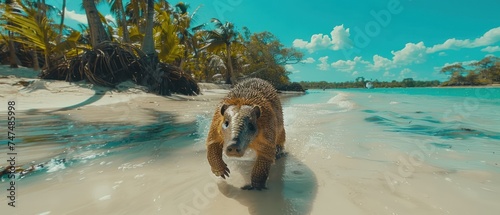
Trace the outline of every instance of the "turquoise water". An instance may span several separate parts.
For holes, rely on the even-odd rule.
[[[408,152],[422,147],[434,158],[424,160],[432,165],[452,170],[463,169],[486,169],[500,172],[500,88],[402,88],[400,89],[369,89],[311,90],[303,96],[284,98],[283,103],[288,146],[301,149],[303,154],[311,146],[329,149],[362,159],[380,159],[374,154],[386,147]],[[23,168],[35,164],[42,164],[44,168],[38,172],[52,171],[82,164],[95,158],[118,156],[132,158],[145,156],[157,159],[182,147],[196,147],[202,149],[212,114],[202,114],[197,117],[197,121],[190,123],[176,123],[173,116],[162,113],[150,113],[157,118],[157,122],[142,126],[107,123],[96,124],[71,121],[62,115],[46,115],[28,112],[18,120],[20,149],[24,154]],[[380,162],[392,162],[395,158],[388,158]],[[311,130],[304,135],[305,127]],[[7,148],[2,145],[2,152]]]
[[[384,149],[391,148],[406,153],[421,151],[427,155],[423,159],[426,163],[453,171],[481,169],[500,172],[500,88],[402,88],[398,89],[369,89],[310,90],[306,96],[290,99],[285,106],[285,119],[289,119],[288,125],[292,128],[294,123],[308,124],[296,118],[303,117],[310,121],[317,121],[309,125],[316,127],[317,133],[313,141],[303,140],[309,144],[333,149],[342,153],[362,159],[377,159],[381,162],[390,162],[396,160],[376,153],[384,153]]]
[[[117,214],[117,207],[124,213],[134,211],[152,214],[162,209],[163,214],[180,214],[179,205],[193,207],[202,214],[215,214],[228,205],[248,207],[249,214],[265,214],[266,208],[286,208],[294,214],[307,214],[311,210],[319,214],[327,214],[321,208],[330,210],[333,204],[331,198],[339,200],[352,200],[356,206],[371,211],[383,206],[392,213],[405,214],[415,209],[414,204],[421,203],[422,210],[437,214],[448,211],[456,212],[462,209],[446,202],[470,203],[479,197],[483,200],[467,206],[471,211],[497,209],[496,199],[500,169],[500,88],[411,88],[407,89],[373,89],[311,90],[303,96],[282,97],[286,135],[285,149],[290,155],[273,166],[268,184],[270,188],[264,196],[254,192],[241,192],[238,187],[245,183],[242,172],[251,170],[234,166],[240,161],[229,161],[232,177],[223,183],[211,176],[206,158],[205,141],[214,108],[207,103],[199,103],[200,111],[194,113],[193,121],[178,122],[175,114],[150,110],[147,114],[156,120],[143,125],[128,123],[89,122],[77,121],[65,115],[40,113],[35,110],[20,112],[17,120],[18,164],[25,168],[34,166],[36,170],[24,175],[18,186],[27,191],[22,193],[24,202],[30,202],[30,207],[23,205],[24,214],[39,214],[48,211],[55,214],[63,214],[72,211],[76,214],[102,207]],[[6,142],[0,142],[0,154],[6,154]],[[9,180],[4,176],[0,181],[0,186],[6,186]],[[199,198],[199,192],[214,192],[204,198]],[[444,210],[437,210],[435,204]],[[0,203],[5,206],[5,198]]]
[[[23,169],[34,165],[37,170],[30,172],[26,175],[22,174],[17,178],[23,178],[27,176],[37,176],[41,173],[51,172],[84,165],[89,161],[104,158],[130,160],[142,157],[146,157],[156,161],[166,154],[174,152],[179,148],[193,145],[199,137],[197,122],[179,123],[174,120],[174,116],[158,112],[150,112],[158,121],[149,124],[140,126],[132,124],[102,123],[90,123],[74,121],[63,115],[43,114],[29,111],[26,113],[22,113],[17,120],[16,138],[18,157],[17,165]],[[1,153],[5,155],[6,142],[0,142]],[[4,174],[3,179],[7,179]]]

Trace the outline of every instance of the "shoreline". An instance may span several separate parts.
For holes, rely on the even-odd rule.
[[[421,88],[500,88],[500,84],[493,84],[489,85],[485,85],[469,86],[445,86],[425,87],[387,87],[371,88],[374,89],[394,89]],[[326,90],[353,89],[363,89],[370,90],[372,89],[364,88],[328,88],[324,89],[320,88],[310,88],[305,90]]]
[[[71,82],[56,80],[50,80],[37,78],[38,73],[29,68],[19,68],[13,69],[3,65],[0,69],[0,91],[3,92],[0,100],[4,103],[13,98],[18,104],[16,109],[34,114],[38,113],[55,114],[62,114],[73,120],[89,122],[103,122],[145,124],[155,119],[151,117],[151,111],[163,112],[174,114],[178,120],[183,122],[195,120],[196,114],[202,114],[212,113],[216,106],[229,91],[231,86],[226,84],[198,83],[200,90],[200,95],[194,96],[175,94],[168,96],[161,96],[148,92],[145,87],[137,85],[130,81],[122,82],[114,88],[96,86],[85,81]],[[278,93],[281,99],[305,94],[305,92],[286,91]]]
[[[500,188],[498,184],[500,173],[477,168],[457,169],[433,164],[440,161],[455,160],[468,163],[469,158],[451,149],[442,149],[431,144],[440,139],[421,140],[422,135],[395,132],[388,134],[385,128],[366,121],[367,117],[376,113],[360,112],[365,108],[356,108],[352,111],[343,111],[350,108],[340,105],[344,100],[334,103],[308,103],[286,100],[297,94],[280,94],[280,98],[285,98],[284,115],[287,135],[286,150],[289,155],[273,164],[268,183],[269,189],[261,192],[242,191],[239,187],[247,184],[253,161],[249,159],[237,160],[224,158],[231,170],[231,177],[225,180],[214,177],[207,162],[205,140],[214,109],[220,100],[229,91],[210,84],[202,84],[202,96],[157,96],[146,92],[138,86],[127,83],[117,89],[103,89],[83,83],[32,79],[30,85],[12,85],[22,79],[10,77],[0,80],[1,99],[17,98],[19,102],[19,122],[24,121],[17,130],[26,129],[26,133],[19,135],[19,156],[16,162],[21,165],[44,164],[44,169],[19,181],[18,194],[22,199],[17,207],[24,214],[96,213],[96,207],[100,213],[116,214],[120,213],[205,214],[324,214],[333,209],[342,214],[383,214],[387,213],[466,214],[477,212],[484,214],[498,208],[494,198]],[[404,113],[418,119],[427,119],[424,114],[437,113],[433,110],[413,113],[421,108],[404,101],[398,104],[389,104],[396,113]],[[386,110],[387,106],[374,107],[381,102],[371,102],[382,98],[360,94],[358,102],[373,110]],[[409,171],[401,173],[401,158],[417,162]],[[490,154],[481,165],[496,165],[494,157]],[[380,112],[389,120],[394,114]],[[5,154],[8,149],[0,147],[0,154]],[[420,149],[416,143],[430,144]],[[394,100],[388,95],[385,105]],[[474,203],[478,195],[484,200]],[[308,101],[317,95],[306,95]],[[72,193],[79,193],[76,197],[68,198]],[[420,152],[429,156],[420,159]],[[5,179],[0,184],[10,183]]]

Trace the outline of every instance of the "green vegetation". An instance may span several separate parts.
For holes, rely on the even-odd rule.
[[[427,81],[419,81],[408,78],[398,81],[394,80],[389,82],[376,80],[372,81],[368,81],[363,77],[358,77],[353,81],[332,83],[323,81],[319,82],[300,82],[303,88],[308,89],[320,89],[343,88],[365,88],[367,82],[371,82],[374,88],[395,88],[400,87],[404,88],[409,87],[428,87],[451,86],[478,86],[492,84],[500,84],[500,58],[491,56],[489,56],[480,61],[464,65],[458,63],[441,68],[441,72],[450,76],[449,80],[441,83],[439,80]]]
[[[302,53],[292,48],[287,48],[270,32],[251,33],[244,26],[242,35],[232,22],[223,22],[215,18],[196,26],[192,25],[199,7],[191,12],[189,5],[182,2],[172,5],[164,0],[133,0],[125,2],[121,0],[109,0],[105,1],[81,0],[87,16],[88,26],[82,25],[80,31],[64,25],[65,0],[61,9],[46,4],[44,0],[7,0],[0,3],[0,64],[10,64],[12,68],[20,65],[37,69],[41,68],[40,78],[73,81],[86,80],[95,84],[112,87],[126,80],[131,80],[138,84],[148,87],[150,91],[162,95],[177,93],[194,95],[200,93],[196,81],[213,82],[223,80],[227,83],[234,84],[245,77],[258,77],[268,80],[279,89],[301,89],[299,83],[291,84],[284,66],[302,61]],[[116,23],[106,19],[96,7],[96,3],[109,4]]]
[[[450,76],[450,79],[442,84],[444,86],[472,86],[481,85],[496,84],[500,83],[500,58],[492,56],[489,56],[477,62],[472,63],[465,65],[463,65],[460,63],[447,66],[441,69],[441,72],[446,74]]]
[[[404,79],[404,80],[399,82],[395,80],[390,82],[382,81],[374,80],[376,81],[365,81],[363,77],[360,77],[355,80],[357,81],[332,83],[321,81],[323,82],[299,82],[303,87],[307,89],[320,89],[343,88],[365,88],[367,82],[371,82],[374,88],[395,88],[404,87],[402,88],[411,87],[435,87],[440,86],[440,82],[436,80],[432,81],[416,81],[411,78]]]

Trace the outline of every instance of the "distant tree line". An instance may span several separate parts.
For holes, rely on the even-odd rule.
[[[368,81],[363,77],[357,77],[354,81],[338,82],[328,82],[324,81],[316,82],[300,82],[303,88],[308,89],[321,89],[344,88],[365,88],[367,83],[371,82],[374,88],[395,88],[418,87],[458,86],[476,86],[492,84],[500,84],[500,58],[492,56],[488,56],[480,61],[468,64],[457,63],[455,64],[443,67],[440,72],[449,75],[449,80],[442,82],[437,80],[427,81],[420,81],[409,78],[404,79],[401,81],[391,80],[393,81],[380,81],[376,80],[372,81]]]
[[[355,81],[339,82],[333,82],[335,83],[323,81],[319,82],[299,82],[305,89],[321,89],[344,88],[366,88],[366,83],[371,82],[374,88],[396,88],[417,87],[435,87],[440,86],[441,82],[437,80],[429,81],[417,81],[410,78],[403,79],[402,81],[398,81],[394,80],[390,81],[380,81],[376,80],[372,81],[366,81],[364,77],[358,77]]]
[[[449,80],[442,83],[442,86],[470,86],[481,85],[496,84],[500,83],[500,58],[493,56],[488,56],[480,61],[468,64],[458,63],[441,68],[441,72],[450,76]]]

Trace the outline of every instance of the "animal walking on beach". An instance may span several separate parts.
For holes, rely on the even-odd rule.
[[[266,189],[266,182],[269,175],[270,168],[274,161],[284,155],[285,129],[284,131],[282,106],[275,88],[269,83],[261,79],[253,78],[243,81],[235,86],[221,102],[216,109],[212,121],[206,142],[207,146],[207,157],[213,173],[217,176],[224,178],[229,177],[230,170],[222,159],[223,151],[227,156],[236,157],[242,157],[248,147],[255,151],[257,156],[251,174],[251,184],[245,185],[242,189],[247,190],[258,189],[256,190]]]

